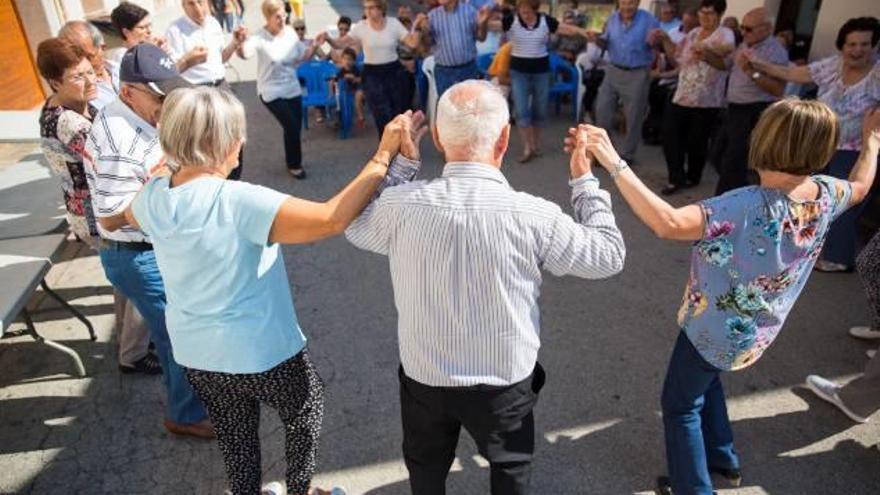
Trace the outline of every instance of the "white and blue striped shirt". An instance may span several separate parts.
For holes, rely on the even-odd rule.
[[[445,7],[439,6],[429,11],[428,16],[431,36],[434,43],[434,55],[437,64],[443,66],[458,66],[470,63],[476,59],[477,53],[476,46],[477,10],[469,4],[459,2],[451,12],[446,11]]]
[[[543,268],[556,276],[569,275],[594,279],[609,277],[623,270],[625,246],[611,209],[610,197],[592,174],[570,181],[575,219],[563,213],[557,204],[512,189],[499,169],[485,164],[453,162],[446,164],[442,177],[431,181],[418,181],[386,189],[345,232],[354,245],[389,257],[396,306],[399,314],[398,330],[400,359],[407,376],[429,386],[509,385],[529,377],[535,366],[540,343],[539,298]]]

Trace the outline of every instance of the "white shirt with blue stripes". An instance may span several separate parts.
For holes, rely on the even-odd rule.
[[[348,240],[358,247],[389,257],[396,306],[399,314],[398,331],[400,359],[407,376],[423,384],[434,386],[509,385],[527,378],[534,370],[540,345],[539,296],[543,268],[556,276],[569,275],[593,279],[608,278],[624,269],[625,246],[611,209],[610,195],[599,187],[599,181],[591,174],[570,181],[574,219],[552,202],[512,189],[498,168],[480,163],[449,162],[445,167],[441,178],[429,181],[417,181],[386,189],[345,232]]]

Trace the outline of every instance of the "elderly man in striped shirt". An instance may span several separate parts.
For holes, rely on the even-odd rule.
[[[389,257],[396,306],[399,314],[398,334],[401,365],[399,372],[403,431],[403,451],[413,494],[445,494],[445,481],[462,427],[472,435],[480,452],[490,463],[492,494],[528,494],[534,442],[533,409],[544,381],[544,371],[536,361],[540,344],[539,297],[543,268],[556,276],[571,275],[595,280],[612,276],[623,270],[625,246],[611,209],[610,195],[600,187],[583,152],[574,154],[569,167],[574,220],[553,203],[512,189],[500,170],[509,143],[510,129],[506,99],[486,81],[466,81],[453,86],[439,100],[433,139],[447,160],[441,179],[418,181],[386,189],[345,232],[355,246]]]
[[[476,64],[477,51],[476,42],[485,40],[491,11],[487,5],[478,10],[468,3],[457,0],[438,0],[438,6],[430,10],[427,15],[419,13],[414,23],[414,30],[421,33],[421,45],[429,49],[432,45],[436,64],[434,71],[438,97],[454,84],[469,79],[480,79],[480,73]]]

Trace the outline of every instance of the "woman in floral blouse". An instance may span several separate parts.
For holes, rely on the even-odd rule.
[[[836,46],[840,53],[804,66],[778,66],[759,59],[752,54],[748,56],[752,67],[758,71],[780,79],[799,84],[816,84],[818,88],[818,99],[829,105],[839,117],[841,130],[841,138],[836,152],[827,165],[825,173],[838,178],[846,178],[852,169],[862,148],[861,123],[866,112],[880,105],[880,59],[877,55],[877,47],[880,40],[880,21],[872,16],[849,19],[840,29],[836,41]],[[850,271],[854,265],[857,235],[856,225],[863,208],[854,208],[834,223],[816,268],[822,271]]]
[[[53,171],[61,177],[62,191],[67,212],[67,219],[71,229],[79,239],[94,247],[99,239],[84,170],[83,159],[84,146],[97,110],[88,103],[97,96],[96,75],[86,55],[81,49],[67,41],[59,38],[51,38],[40,43],[37,52],[37,63],[40,73],[54,92],[47,100],[40,115],[41,148]]]
[[[657,30],[653,33],[663,44],[668,55],[674,53],[680,69],[678,83],[669,111],[665,113],[663,148],[668,170],[668,184],[662,191],[663,195],[673,194],[681,189],[697,185],[700,181],[707,157],[709,139],[719,112],[725,105],[725,92],[728,72],[725,59],[735,48],[735,37],[733,31],[719,23],[726,8],[726,0],[702,0],[698,11],[699,27],[690,31],[676,49],[668,34],[662,30]]]
[[[678,319],[680,331],[670,361],[661,400],[664,421],[669,478],[660,478],[660,493],[711,495],[710,471],[719,473],[736,486],[741,483],[740,464],[734,446],[720,375],[722,371],[740,370],[755,363],[776,337],[817,260],[832,221],[865,198],[874,179],[880,147],[880,110],[869,112],[865,119],[863,150],[847,181],[813,173],[823,168],[837,147],[841,129],[834,111],[822,102],[788,99],[774,104],[764,112],[751,136],[749,164],[760,175],[760,185],[741,188],[687,207],[674,208],[649,190],[619,157],[603,129],[584,125],[567,139],[566,148],[594,156],[611,174],[623,196],[641,220],[663,239],[695,241],[692,251],[690,273]]]

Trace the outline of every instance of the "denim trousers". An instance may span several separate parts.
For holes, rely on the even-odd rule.
[[[206,411],[187,380],[182,367],[174,361],[171,345],[166,327],[165,312],[166,302],[164,284],[155,257],[154,251],[137,251],[105,247],[100,250],[100,257],[106,276],[116,289],[128,298],[129,302],[135,305],[146,321],[162,367],[162,377],[167,397],[167,418],[175,422],[189,424],[199,422],[207,417]]]
[[[821,255],[822,260],[845,265],[854,268],[857,251],[857,232],[858,220],[871,200],[873,193],[869,193],[868,197],[861,203],[851,208],[837,218],[831,225],[827,234]],[[822,173],[844,180],[848,179],[850,173],[854,167],[859,155],[859,151],[845,150],[837,150],[832,157],[826,168]]]
[[[510,72],[516,122],[517,127],[527,128],[534,126],[540,127],[546,121],[549,102],[549,95],[551,76],[551,72],[529,73],[512,70]]]
[[[709,469],[739,469],[739,460],[733,446],[733,436],[727,412],[723,388],[720,378],[721,371],[705,361],[691,343],[685,333],[681,331],[673,350],[663,389],[661,403],[665,433],[668,472],[675,495],[709,495],[713,493]]]
[[[471,79],[479,79],[481,76],[475,60],[465,64],[457,66],[450,66],[436,65],[434,71],[434,75],[437,91],[438,99],[450,87],[460,82]]]

